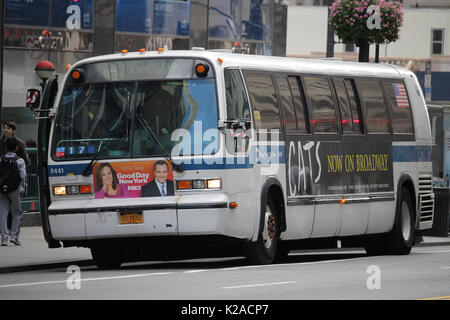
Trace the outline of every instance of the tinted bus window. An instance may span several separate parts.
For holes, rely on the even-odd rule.
[[[227,116],[228,120],[245,119],[251,119],[249,105],[243,81],[240,74],[239,70],[233,69],[226,69],[224,73],[225,84],[226,94]]]
[[[285,131],[297,131],[297,126],[296,115],[294,109],[291,92],[289,86],[286,76],[276,76],[275,79],[279,92],[280,98],[280,102],[282,109],[282,115],[284,126]]]
[[[305,77],[304,79],[306,91],[311,104],[311,120],[313,128],[316,133],[332,132],[337,133],[336,111],[328,81],[326,78],[316,77]]]
[[[357,96],[354,80],[351,79],[347,79],[344,81],[347,92],[350,104],[350,108],[352,113],[353,123],[353,129],[355,133],[362,133],[364,132],[363,128],[362,117],[361,106],[359,102],[359,100]]]
[[[290,86],[294,103],[295,111],[297,119],[298,131],[302,133],[308,133],[310,132],[309,128],[305,96],[300,82],[297,76],[289,76],[288,79]]]
[[[381,133],[388,133],[389,131],[388,122],[384,102],[383,96],[379,84],[378,80],[357,80],[358,86],[360,93],[360,97],[364,106],[365,114],[365,119],[368,132]]]
[[[393,132],[396,133],[413,133],[413,125],[412,121],[411,110],[405,86],[403,83],[387,81],[383,81],[383,85],[388,99],[390,103],[391,117]]]
[[[252,104],[256,128],[267,129],[279,129],[280,125],[279,110],[275,90],[273,86],[272,80],[270,75],[266,73],[252,72],[248,71],[244,73],[247,86]]]
[[[346,89],[343,79],[333,79],[333,81],[337,96],[339,104],[339,108],[341,117],[341,127],[343,133],[353,133],[353,123],[352,114],[350,108],[349,100]]]

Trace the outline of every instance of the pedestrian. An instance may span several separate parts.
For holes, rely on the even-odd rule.
[[[27,168],[29,167],[29,162],[28,155],[26,151],[26,147],[24,142],[22,140],[15,136],[16,129],[17,127],[15,122],[11,121],[4,123],[3,130],[3,134],[0,138],[0,156],[4,156],[7,152],[6,147],[6,139],[11,138],[16,138],[19,146],[19,148],[16,154],[25,161]],[[8,216],[8,228],[11,228],[12,219],[11,212]]]
[[[24,142],[19,138],[15,136],[16,129],[17,127],[15,123],[15,122],[10,121],[12,122],[6,122],[3,127],[3,134],[0,139],[0,156],[4,156],[7,152],[6,147],[6,139],[11,138],[16,138],[16,139],[18,143],[18,148],[17,155],[21,158],[27,163],[28,159],[28,155],[26,151],[26,147]]]
[[[19,239],[20,231],[20,225],[22,217],[21,202],[21,195],[24,189],[23,187],[23,183],[26,176],[26,168],[25,161],[16,154],[19,149],[19,145],[16,138],[7,138],[5,144],[7,153],[0,158],[0,220],[1,246],[7,246],[8,236],[10,237],[10,242],[16,245],[22,245]],[[9,211],[11,212],[12,220],[10,234],[8,235],[8,231],[7,220]]]

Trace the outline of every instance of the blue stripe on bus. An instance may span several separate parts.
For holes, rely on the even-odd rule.
[[[431,146],[393,146],[392,149],[393,158],[393,162],[431,162],[431,154],[432,150]]]
[[[278,152],[272,152],[272,148],[269,146],[266,147],[262,146],[257,151],[256,147],[251,148],[249,156],[245,157],[216,158],[208,159],[203,158],[195,159],[187,159],[185,163],[181,162],[181,167],[185,170],[189,171],[194,170],[207,170],[246,169],[253,168],[255,164],[261,165],[268,164],[285,164],[285,146],[278,146]],[[81,164],[72,164],[49,165],[48,173],[50,177],[66,176],[71,175],[81,175],[89,163]],[[110,162],[114,162],[113,158]],[[148,161],[156,161],[152,159]],[[136,159],[141,161],[141,159]]]

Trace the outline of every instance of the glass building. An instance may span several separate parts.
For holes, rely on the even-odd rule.
[[[0,18],[0,38],[1,104],[0,122],[15,121],[18,125],[17,134],[22,140],[36,139],[37,129],[37,122],[33,120],[31,112],[25,108],[25,100],[26,90],[30,88],[40,88],[40,80],[34,71],[38,61],[49,60],[55,65],[56,73],[63,76],[66,65],[88,57],[117,52],[123,49],[134,51],[144,48],[151,51],[164,46],[169,50],[188,49],[195,47],[232,49],[236,42],[240,43],[243,52],[264,55],[285,55],[286,41],[286,25],[287,7],[280,4],[278,0],[5,0],[0,2],[0,8],[3,13]]]

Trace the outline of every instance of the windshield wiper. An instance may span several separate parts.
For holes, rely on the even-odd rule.
[[[155,133],[153,131],[150,126],[142,115],[140,115],[136,114],[135,117],[141,124],[144,129],[145,129],[147,133],[159,146],[164,155],[164,156],[172,165],[175,169],[176,171],[181,173],[184,172],[184,169],[173,161],[172,157],[162,145],[160,141],[157,137]]]
[[[104,145],[104,140],[100,140],[100,145],[98,149],[93,158],[92,158],[90,162],[85,168],[82,174],[83,176],[88,177],[92,172],[92,167],[93,165],[96,161],[98,156],[102,150]],[[111,140],[107,140],[105,143],[105,146],[109,141]]]

